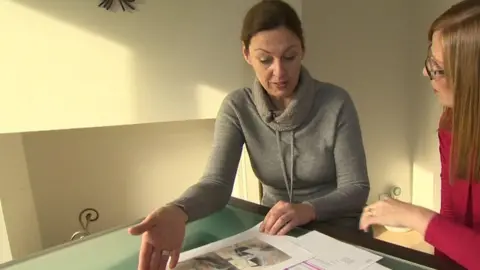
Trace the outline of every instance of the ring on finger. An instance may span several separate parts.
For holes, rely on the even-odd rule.
[[[373,208],[372,207],[368,207],[370,208],[367,208],[367,212],[369,216],[375,216],[375,212]]]

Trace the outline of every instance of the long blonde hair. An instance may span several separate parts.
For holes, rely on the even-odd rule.
[[[454,101],[453,108],[446,108],[440,123],[440,128],[450,128],[453,134],[451,152],[451,180],[464,179],[480,181],[480,79],[480,0],[464,0],[454,5],[442,14],[432,23],[428,35],[431,42],[434,32],[439,32],[443,42],[444,67],[447,83],[454,94]]]

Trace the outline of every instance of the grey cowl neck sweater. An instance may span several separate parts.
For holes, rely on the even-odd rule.
[[[304,122],[311,110],[314,101],[314,97],[316,92],[314,88],[314,81],[307,70],[303,66],[302,68],[298,84],[294,93],[292,100],[284,110],[280,112],[276,109],[272,103],[270,98],[258,79],[255,79],[252,90],[253,100],[254,103],[258,112],[265,123],[274,130],[279,132],[292,131],[299,127]],[[273,112],[276,116],[272,120],[272,114]]]
[[[361,213],[369,193],[369,182],[359,120],[354,104],[347,91],[335,85],[313,79],[306,69],[302,67],[298,84],[292,100],[283,111],[277,111],[266,92],[256,79],[251,88],[240,88],[228,94],[223,101],[215,121],[212,150],[201,179],[171,203],[183,208],[191,221],[204,217],[221,209],[227,204],[231,196],[243,148],[246,144],[253,171],[262,184],[263,188],[262,204],[270,207],[279,201],[292,201],[292,203],[309,203],[315,207],[317,219],[322,220],[350,217],[357,219]],[[354,221],[350,224],[353,229],[358,229],[358,224]]]
[[[294,178],[295,144],[295,130],[303,124],[310,113],[313,106],[315,94],[319,91],[315,91],[314,82],[307,69],[302,66],[299,80],[291,101],[283,111],[279,111],[273,104],[268,94],[261,84],[258,79],[255,79],[252,90],[253,101],[260,116],[264,123],[275,131],[278,151],[278,158],[281,163],[283,176],[290,202],[293,202],[294,198],[293,188]],[[290,138],[290,153],[291,161],[289,171],[287,171],[286,164],[282,150],[281,143],[281,138],[283,133],[287,133]]]

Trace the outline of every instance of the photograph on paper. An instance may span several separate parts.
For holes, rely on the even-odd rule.
[[[276,265],[291,259],[289,255],[268,243],[267,243],[256,237],[221,248],[213,252],[209,252],[205,254],[195,257],[179,263],[175,269],[180,270],[245,270],[262,269]]]
[[[289,236],[268,235],[260,232],[258,225],[248,230],[237,234],[181,253],[179,263],[175,270],[215,270],[219,269],[226,270],[256,270],[268,268],[270,270],[282,270],[310,259],[314,257],[312,253],[296,244],[296,238]]]

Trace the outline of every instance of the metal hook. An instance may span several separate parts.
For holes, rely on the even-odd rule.
[[[99,219],[99,213],[96,209],[92,208],[87,208],[83,210],[79,214],[78,218],[80,225],[81,226],[83,230],[82,231],[78,231],[73,234],[71,238],[71,240],[73,240],[77,238],[81,239],[86,236],[90,235],[89,229],[88,228],[90,223],[95,221]]]

